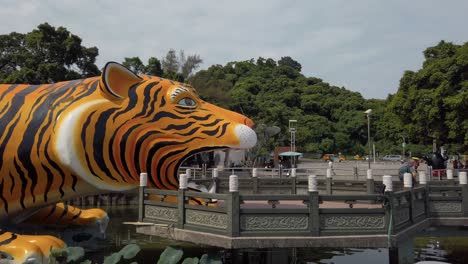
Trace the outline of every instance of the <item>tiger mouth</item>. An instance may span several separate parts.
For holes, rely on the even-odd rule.
[[[190,151],[187,155],[183,156],[179,163],[176,167],[179,168],[185,161],[194,156],[201,153],[209,152],[219,150],[217,151],[228,150],[234,149],[227,146],[218,146],[216,147],[205,147],[197,149]]]

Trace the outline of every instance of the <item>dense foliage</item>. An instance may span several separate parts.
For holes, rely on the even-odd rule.
[[[401,125],[401,132],[406,135],[413,142],[421,144],[431,144],[433,139],[441,143],[456,145],[455,151],[465,152],[468,141],[468,43],[461,45],[456,45],[452,43],[441,41],[437,46],[427,48],[424,52],[425,59],[422,69],[416,72],[406,71],[400,81],[400,86],[397,93],[391,98],[388,108]]]
[[[367,121],[364,111],[370,107],[381,108],[384,104],[384,100],[366,100],[358,93],[347,90],[343,87],[333,86],[317,78],[311,77],[306,77],[300,73],[301,67],[300,63],[289,57],[283,57],[277,62],[272,59],[259,58],[255,61],[253,60],[227,63],[225,66],[215,65],[199,72],[188,81],[195,86],[206,100],[228,107],[233,110],[244,114],[254,119],[257,124],[263,124],[267,126],[279,126],[283,132],[278,134],[276,141],[278,145],[289,145],[290,137],[288,129],[290,119],[298,120],[297,126],[296,143],[300,151],[317,153],[332,152],[339,152],[356,154],[365,152],[363,147],[367,141]]]
[[[100,71],[95,64],[96,57],[98,56],[98,49],[95,47],[88,48],[81,45],[82,40],[77,36],[72,34],[64,27],[55,28],[46,23],[40,25],[34,30],[26,34],[13,32],[7,35],[0,35],[0,83],[22,83],[37,84],[84,78],[99,75]]]

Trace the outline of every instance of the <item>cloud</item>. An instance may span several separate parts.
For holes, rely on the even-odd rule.
[[[406,69],[416,70],[421,67],[423,50],[438,43],[442,39],[460,44],[467,41],[468,34],[466,10],[468,10],[468,2],[457,0],[446,2],[431,0],[364,1],[352,2],[343,0],[321,1],[240,0],[196,1],[185,0],[177,1],[136,0],[131,2],[115,0],[76,0],[72,1],[54,0],[4,0],[0,12],[0,35],[14,31],[26,33],[37,27],[40,23],[48,22],[54,26],[63,26],[83,39],[83,45],[99,47],[98,66],[102,66],[107,60],[122,61],[125,57],[138,56],[143,60],[153,57],[162,58],[169,49],[184,50],[186,54],[199,54],[205,62],[202,67],[206,68],[213,64],[224,64],[231,61],[261,57],[278,59],[284,56],[291,56],[303,65],[303,73],[307,76],[317,76],[332,84],[360,92],[365,98],[384,98],[390,93],[395,93],[402,74]]]

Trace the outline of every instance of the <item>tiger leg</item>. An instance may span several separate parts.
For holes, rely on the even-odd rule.
[[[1,230],[0,233],[0,254],[2,259],[8,259],[9,261],[1,263],[21,264],[22,263],[49,263],[50,250],[63,248],[66,246],[64,242],[56,237],[44,235],[37,235],[33,236],[27,235],[22,235]]]
[[[62,203],[57,203],[57,204],[48,206],[41,209],[31,216],[24,222],[28,223],[39,224],[49,226],[92,226],[90,227],[96,226],[102,234],[104,233],[107,227],[109,220],[107,213],[103,210],[98,208],[86,209],[82,209]]]

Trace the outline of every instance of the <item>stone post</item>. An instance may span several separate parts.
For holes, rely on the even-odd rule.
[[[462,189],[462,209],[463,215],[464,217],[468,217],[468,191],[467,176],[467,172],[459,172],[459,183]]]
[[[427,185],[427,179],[425,171],[419,171],[419,184],[422,185]]]
[[[393,187],[392,176],[388,175],[384,175],[382,180],[385,187],[385,194],[384,194],[387,201],[386,211],[386,218],[385,216],[386,222],[386,229],[392,234],[394,233],[394,229],[395,229],[394,225],[395,221],[395,212],[393,212],[394,205],[393,196]]]
[[[229,191],[227,203],[228,219],[229,223],[228,224],[227,235],[233,237],[239,236],[240,228],[239,224],[240,222],[240,202],[238,176],[236,175],[230,175],[229,180]]]
[[[178,211],[178,215],[177,228],[182,229],[184,228],[185,222],[185,193],[187,189],[188,185],[188,175],[186,174],[181,174],[179,178],[179,187],[177,200],[178,208],[177,206]]]
[[[184,174],[186,174],[188,179],[192,178],[192,171],[189,167],[187,170],[186,168],[186,173]]]
[[[429,202],[430,204],[429,195],[429,187],[427,183],[427,179],[426,172],[424,171],[420,171],[418,172],[419,178],[418,180],[420,185],[425,187],[425,193],[424,191],[425,200],[424,198],[425,204],[425,213],[426,217],[429,217]]]
[[[292,168],[291,171],[291,194],[297,194],[297,183],[296,178],[297,174],[296,173],[296,168]]]
[[[259,192],[258,184],[259,184],[257,168],[253,168],[252,171],[252,182],[253,180],[252,189],[253,187],[252,192],[254,194],[258,194]]]
[[[309,175],[308,178],[308,187],[309,201],[308,205],[309,211],[309,222],[310,232],[312,236],[319,236],[320,234],[319,208],[319,196],[317,183],[317,179],[316,175]]]
[[[212,173],[212,177],[213,183],[215,186],[215,193],[218,193],[219,189],[218,191],[219,185],[219,177],[218,179],[219,173],[218,168],[213,168]]]
[[[449,185],[454,185],[453,170],[448,169],[447,171],[446,169],[446,173],[447,179],[449,183]]]
[[[145,189],[147,186],[147,173],[140,173],[140,177],[139,194],[139,200],[138,204],[139,204],[138,216],[138,220],[139,222],[143,222],[145,206],[144,205],[144,193]]]
[[[230,175],[229,180],[229,192],[237,192],[239,191],[239,187],[238,176],[236,175]]]
[[[328,168],[326,172],[326,192],[328,195],[332,195],[332,168]]]
[[[356,165],[354,168],[353,166],[353,170],[354,180],[358,181],[357,180],[359,179],[359,175],[358,168]]]
[[[404,187],[405,189],[409,189],[412,188],[413,184],[412,186],[412,174],[410,173],[404,173],[403,178]]]
[[[433,173],[433,171],[432,166],[428,166],[428,171],[427,180],[428,182],[432,181]]]
[[[408,198],[409,210],[409,217],[411,222],[413,222],[413,215],[414,201],[413,196],[414,194],[412,189],[413,185],[413,177],[412,173],[404,173],[403,178],[404,189],[408,191],[409,191],[409,197],[405,195],[406,198]]]
[[[459,172],[459,184],[462,185],[467,185],[467,172]]]
[[[309,175],[308,178],[308,191],[310,192],[314,192],[318,191],[317,180],[317,179],[316,175]]]
[[[372,169],[367,169],[366,186],[367,194],[374,194],[375,192],[375,185],[372,172]]]
[[[383,183],[385,186],[385,192],[392,192],[393,190],[392,176],[388,175],[384,175],[383,178]]]

